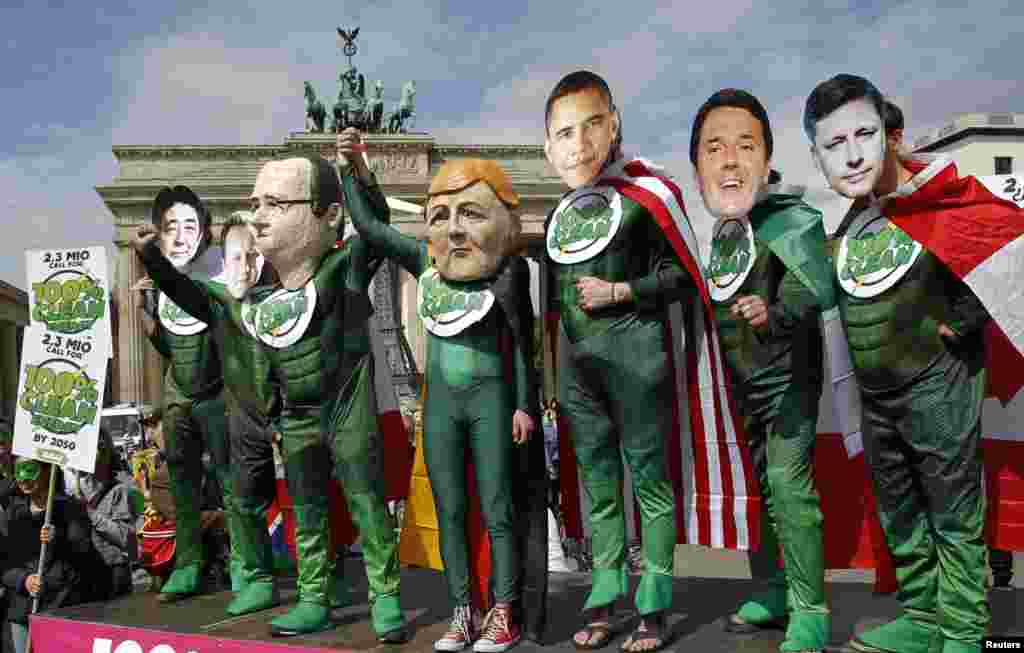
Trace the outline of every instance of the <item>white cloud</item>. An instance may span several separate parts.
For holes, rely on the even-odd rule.
[[[460,15],[447,2],[348,2],[340,12],[337,3],[324,0],[297,7],[292,3],[206,7],[154,36],[127,34],[119,43],[97,40],[94,87],[97,97],[76,97],[74,116],[59,124],[48,124],[29,112],[7,127],[0,169],[0,191],[7,225],[0,249],[0,278],[23,285],[22,249],[53,243],[72,244],[112,233],[111,217],[92,187],[110,182],[117,174],[109,150],[112,144],[278,143],[304,124],[303,80],[311,80],[325,104],[334,99],[342,57],[333,27],[361,27],[356,63],[369,81],[384,79],[389,111],[404,80],[417,80],[417,130],[428,131],[439,142],[542,143],[543,103],[554,82],[575,68],[590,68],[606,76],[622,109],[627,148],[665,164],[684,184],[695,223],[704,224],[688,161],[689,127],[699,104],[720,87],[740,86],[758,95],[771,113],[776,145],[774,163],[789,182],[808,184],[808,196],[826,208],[826,224],[844,207],[812,165],[800,123],[804,100],[815,84],[841,71],[871,78],[906,111],[908,141],[947,121],[955,112],[1024,110],[1019,96],[1023,78],[1016,58],[1024,7],[1017,0],[992,0],[959,6],[912,0],[859,16],[847,1],[794,5],[717,0],[696,10],[680,2],[632,0],[628,3],[531,1],[519,7],[479,3]],[[25,89],[37,89],[31,70],[41,62],[25,61]]]

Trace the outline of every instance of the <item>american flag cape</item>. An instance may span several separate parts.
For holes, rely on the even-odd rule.
[[[700,293],[684,310],[682,320],[671,319],[666,340],[676,389],[676,401],[670,406],[636,407],[640,410],[672,410],[673,429],[666,439],[666,460],[676,497],[678,542],[738,550],[758,548],[761,503],[758,484],[740,422],[733,407],[712,307],[699,257],[698,242],[688,218],[679,187],[651,163],[641,159],[624,158],[609,167],[595,185],[608,185],[645,208],[663,231]],[[559,415],[560,464],[567,532],[572,536],[581,537],[582,528],[575,458],[570,444],[570,422]],[[548,336],[557,340],[557,316],[547,314]],[[682,478],[689,475],[685,491]]]

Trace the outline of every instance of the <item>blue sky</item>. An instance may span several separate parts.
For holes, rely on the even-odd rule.
[[[333,93],[341,57],[334,28],[360,25],[358,64],[369,80],[384,79],[389,109],[403,80],[417,80],[417,129],[429,132],[439,142],[542,143],[544,96],[561,75],[578,68],[590,68],[606,76],[622,109],[627,149],[661,163],[686,183],[693,178],[687,155],[690,124],[699,104],[720,87],[739,86],[758,95],[770,112],[776,144],[774,163],[789,182],[808,184],[822,203],[831,201],[811,163],[799,124],[804,100],[815,84],[841,71],[865,75],[906,110],[910,140],[945,123],[955,112],[1024,111],[1023,4],[1016,0],[971,3],[843,1],[769,3],[722,0],[707,2],[469,2],[223,2],[212,8],[205,3],[35,3],[25,9],[0,8],[4,65],[0,70],[0,94],[5,103],[0,141],[0,203],[5,215],[0,243],[0,279],[24,288],[24,249],[110,243],[113,221],[93,187],[110,183],[118,173],[112,144],[276,144],[303,125],[302,81],[311,80],[322,95]],[[687,203],[698,222],[702,213],[699,196],[691,194]]]

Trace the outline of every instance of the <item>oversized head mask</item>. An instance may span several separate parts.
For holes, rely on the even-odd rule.
[[[251,212],[239,211],[232,215],[231,221],[226,225],[223,241],[224,263],[224,280],[230,294],[237,299],[242,299],[259,280],[264,266],[264,256],[256,249],[253,233],[248,225],[252,220]]]
[[[202,254],[210,244],[210,216],[205,206],[195,193],[183,185],[172,188],[165,188],[159,192],[153,204],[151,218],[154,225],[159,231],[158,243],[161,251],[176,269],[184,269]]]
[[[283,276],[287,271],[304,261],[319,258],[334,246],[339,222],[338,211],[341,195],[337,174],[329,162],[318,157],[270,161],[264,165],[257,177],[251,197],[252,227],[256,247]]]
[[[439,170],[429,188],[426,215],[428,245],[438,272],[444,279],[452,281],[468,281],[488,278],[495,274],[506,256],[512,253],[518,242],[521,229],[519,218],[515,212],[519,205],[519,200],[505,171],[494,161],[478,159],[465,159],[446,162]]]

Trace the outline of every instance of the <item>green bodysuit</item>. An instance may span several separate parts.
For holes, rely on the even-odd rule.
[[[894,562],[904,617],[857,636],[861,641],[886,651],[917,652],[977,650],[990,622],[985,583],[987,549],[984,539],[985,505],[980,444],[981,408],[985,392],[983,328],[989,316],[973,293],[936,258],[880,214],[878,203],[848,217],[840,231],[835,267],[839,289],[839,304],[862,397],[864,451],[871,473],[879,515]],[[960,337],[947,341],[937,332],[944,323]]]
[[[194,594],[199,588],[200,573],[204,557],[200,528],[200,491],[203,472],[201,459],[204,449],[213,453],[227,451],[226,435],[215,420],[198,419],[205,411],[214,413],[223,410],[221,362],[214,338],[208,326],[177,306],[162,293],[158,302],[155,333],[149,338],[156,349],[169,360],[163,391],[165,448],[176,514],[175,571],[161,589],[161,593],[168,596]],[[233,505],[230,483],[223,483],[225,508],[230,521]],[[214,457],[218,476],[223,476],[228,472],[222,455]],[[149,261],[160,260],[174,269],[155,245]]]
[[[546,233],[551,310],[559,311],[562,328],[569,342],[568,365],[559,374],[559,394],[570,428],[583,484],[590,503],[594,561],[593,584],[585,609],[606,606],[628,592],[623,505],[621,446],[631,473],[642,521],[643,576],[635,600],[641,616],[661,611],[671,606],[674,549],[676,541],[675,499],[665,460],[665,442],[672,425],[673,386],[665,340],[668,304],[694,293],[692,282],[660,227],[643,207],[609,187],[585,187],[568,194],[548,219]],[[587,275],[609,282],[628,282],[634,300],[589,312],[580,307],[576,282]],[[656,410],[637,410],[641,406],[663,407]]]
[[[230,469],[232,479],[224,485],[233,488],[233,510],[226,505],[233,557],[237,561],[238,589],[256,583],[271,585],[264,592],[254,589],[264,600],[242,597],[239,602],[228,606],[229,613],[238,614],[250,611],[244,607],[265,608],[272,589],[272,553],[266,522],[266,512],[276,494],[270,420],[278,406],[278,388],[271,375],[269,359],[258,341],[242,328],[242,304],[231,296],[223,284],[211,281],[183,284],[180,276],[166,260],[149,252],[143,260],[158,286],[170,288],[176,295],[200,288],[187,302],[195,317],[208,325],[221,359],[224,385],[224,401],[220,408],[226,414],[230,444],[230,465],[226,455],[219,468]]]
[[[304,287],[291,292],[280,287],[252,289],[239,311],[230,311],[231,316],[241,316],[241,327],[261,342],[273,375],[282,390],[281,422],[286,475],[295,510],[299,576],[300,606],[294,610],[297,622],[282,628],[282,634],[320,630],[326,627],[336,560],[329,554],[327,486],[330,481],[332,460],[359,533],[368,578],[375,631],[383,635],[404,626],[399,599],[399,570],[394,519],[387,510],[384,489],[382,437],[379,432],[367,320],[373,311],[366,292],[371,278],[371,251],[359,241],[324,254],[314,276]],[[196,294],[180,300],[187,302],[203,295],[202,288],[193,284]]]
[[[451,601],[457,606],[471,604],[466,516],[468,509],[465,455],[472,455],[483,518],[490,536],[495,601],[512,603],[520,598],[520,542],[515,528],[517,475],[523,472],[519,463],[520,453],[512,440],[514,411],[521,410],[539,424],[538,384],[532,358],[533,310],[529,299],[530,277],[527,261],[519,257],[508,257],[494,278],[468,282],[446,282],[433,267],[425,245],[376,219],[359,182],[349,175],[343,179],[346,201],[352,212],[354,226],[374,250],[395,261],[419,280],[419,314],[428,334],[423,431],[424,452],[440,528],[441,553]],[[529,487],[543,505],[544,487]]]
[[[786,618],[788,609],[790,621],[780,651],[819,650],[829,642],[830,622],[824,594],[823,519],[813,472],[813,455],[823,374],[822,338],[819,323],[822,308],[832,308],[834,301],[821,215],[796,196],[772,194],[754,206],[748,219],[723,217],[716,222],[707,277],[736,407],[742,417],[765,506],[761,547],[751,567],[764,566],[771,580],[769,591],[743,605],[737,614],[743,621],[754,625]],[[768,325],[757,330],[730,311],[739,297],[759,295],[768,306]],[[777,557],[779,541],[785,561],[785,571],[779,569]]]

